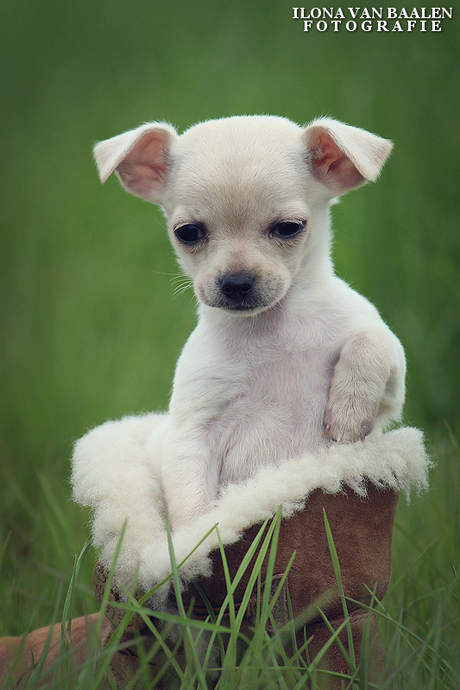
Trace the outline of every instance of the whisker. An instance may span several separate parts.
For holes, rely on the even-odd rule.
[[[173,276],[177,277],[177,274],[175,273],[165,272],[152,269],[152,272],[158,275]]]
[[[192,288],[193,284],[191,279],[187,276],[183,275],[177,275],[170,281],[174,287],[173,297],[179,296],[185,293],[188,289]]]

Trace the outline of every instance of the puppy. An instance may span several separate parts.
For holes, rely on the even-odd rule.
[[[126,468],[126,481],[116,497],[128,516],[143,488],[134,479],[139,462],[149,466],[161,484],[174,531],[208,508],[223,486],[252,477],[260,467],[334,443],[352,443],[381,432],[390,421],[399,419],[404,399],[405,357],[400,343],[381,319],[375,308],[334,274],[330,255],[331,237],[329,209],[334,198],[377,178],[393,145],[388,141],[331,119],[319,119],[303,128],[282,117],[253,116],[207,121],[192,127],[179,137],[169,124],[151,123],[97,144],[94,152],[102,183],[115,171],[126,191],[164,208],[172,243],[183,271],[191,277],[199,306],[198,324],[184,348],[177,365],[169,413],[109,422],[104,435],[94,436],[92,454],[103,453]]]

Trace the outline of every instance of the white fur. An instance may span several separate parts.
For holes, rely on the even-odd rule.
[[[400,417],[404,396],[405,359],[402,347],[371,304],[334,275],[330,254],[329,206],[336,196],[377,178],[392,144],[368,132],[323,118],[303,128],[281,117],[234,117],[201,123],[178,136],[171,126],[155,122],[96,145],[95,154],[102,182],[115,172],[127,190],[164,208],[172,241],[184,272],[191,276],[200,305],[198,325],[185,346],[177,365],[169,414],[159,418],[153,415],[110,422],[91,432],[75,445],[73,482],[76,500],[95,507],[94,534],[109,560],[124,521],[129,521],[119,569],[130,573],[139,563],[144,583],[154,571],[161,530],[164,500],[177,538],[232,484],[248,481],[264,467],[276,466],[288,458],[307,458],[306,464],[316,468],[317,458],[330,457],[341,466],[343,457],[354,467],[348,448],[334,443],[351,443],[367,436],[369,449],[387,423]],[[179,234],[199,231],[196,239],[186,244]],[[291,236],[285,236],[286,228],[295,228]]]

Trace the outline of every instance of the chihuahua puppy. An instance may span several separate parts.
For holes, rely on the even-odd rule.
[[[164,208],[172,243],[184,272],[191,277],[199,306],[198,324],[184,348],[177,365],[168,415],[141,417],[142,432],[135,431],[135,417],[112,423],[111,453],[123,452],[116,434],[131,427],[138,446],[126,450],[126,474],[135,472],[136,452],[160,479],[172,526],[176,530],[207,509],[228,483],[245,481],[265,465],[310,452],[330,443],[353,443],[380,432],[390,421],[399,419],[404,399],[405,357],[399,341],[385,325],[374,307],[334,274],[330,255],[331,237],[329,210],[333,199],[368,182],[376,180],[393,144],[365,131],[323,117],[302,128],[283,117],[241,116],[200,123],[179,136],[169,124],[151,123],[97,144],[94,152],[102,183],[114,172],[128,192]],[[117,498],[126,502],[126,516],[136,493]]]

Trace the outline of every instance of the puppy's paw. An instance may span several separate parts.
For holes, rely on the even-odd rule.
[[[199,516],[207,512],[210,508],[208,501],[196,501],[193,503],[189,502],[187,503],[183,502],[179,506],[176,501],[171,501],[168,505],[168,513],[171,529],[174,533],[194,522]]]
[[[325,435],[338,443],[350,443],[362,440],[371,433],[379,416],[379,425],[381,425],[381,410],[392,371],[393,361],[391,349],[386,340],[387,333],[374,330],[357,333],[345,343],[336,362],[331,380],[328,400],[324,416]]]
[[[324,416],[324,422],[325,436],[334,441],[340,443],[353,443],[362,440],[371,433],[375,420],[375,412],[369,410],[369,405],[361,404],[356,400],[343,400],[339,402],[329,401]]]

